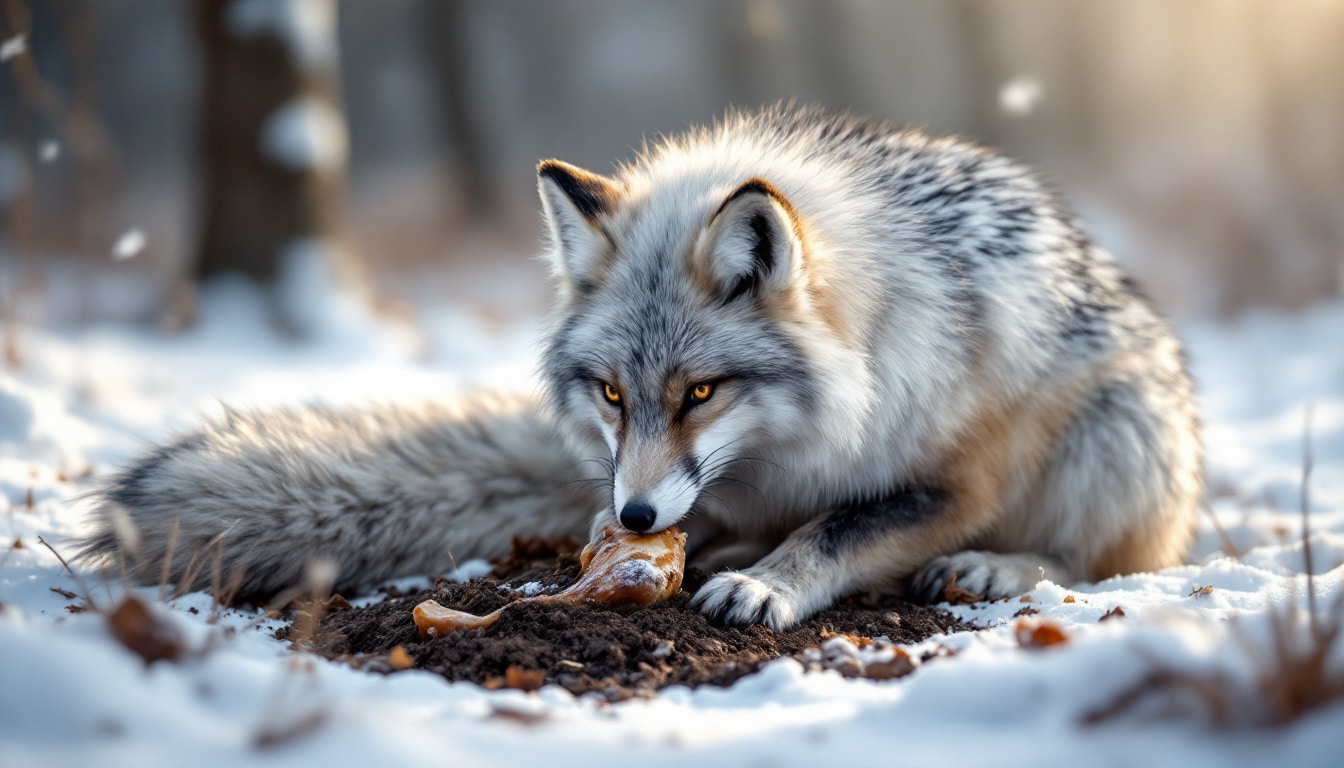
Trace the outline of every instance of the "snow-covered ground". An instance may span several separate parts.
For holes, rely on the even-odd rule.
[[[1290,642],[1307,642],[1306,598],[1300,518],[1306,413],[1311,412],[1310,514],[1317,603],[1322,611],[1344,592],[1344,304],[1321,306],[1301,315],[1255,314],[1233,324],[1185,326],[1206,420],[1211,515],[1203,516],[1187,566],[1078,586],[1043,582],[1024,600],[952,609],[988,630],[932,639],[914,651],[947,650],[903,679],[884,682],[844,679],[834,672],[806,673],[794,660],[779,661],[728,689],[666,690],[657,699],[611,706],[548,687],[535,694],[483,689],[416,672],[382,676],[295,654],[271,637],[275,623],[228,610],[212,624],[210,599],[200,592],[159,604],[157,588],[139,592],[187,636],[188,658],[146,664],[114,639],[102,614],[68,612],[85,591],[38,538],[68,554],[67,539],[86,530],[79,499],[93,476],[109,471],[149,443],[227,403],[247,405],[448,396],[469,386],[532,386],[533,323],[500,328],[451,307],[427,314],[428,342],[393,330],[361,331],[349,327],[301,347],[272,334],[263,323],[260,299],[245,286],[224,284],[206,294],[200,327],[179,336],[110,325],[72,332],[19,328],[23,367],[0,369],[0,766],[229,764],[420,765],[789,765],[992,764],[1339,765],[1344,744],[1344,701],[1274,729],[1262,726],[1272,705],[1260,678],[1274,678],[1273,619],[1290,616]],[[1215,728],[1188,687],[1145,698],[1091,727],[1086,715],[1106,709],[1156,671],[1220,685],[1234,727]],[[1022,648],[1014,615],[1025,607],[1061,627],[1069,642],[1044,648]],[[86,586],[100,607],[114,603],[121,588],[94,580]],[[1343,641],[1330,654],[1335,676],[1344,677]],[[1118,606],[1123,618],[1097,621]]]

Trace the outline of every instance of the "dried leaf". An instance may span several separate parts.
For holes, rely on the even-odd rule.
[[[873,638],[846,633],[832,631],[828,628],[823,627],[820,632],[820,636],[822,640],[826,640],[836,637],[843,638],[849,642],[857,648],[863,649],[874,645],[875,641]]]
[[[1029,606],[1022,608],[1013,614],[1014,617],[1021,617],[1039,614],[1039,610]]]
[[[1116,606],[1099,618],[1099,622],[1117,618],[1122,618],[1126,615],[1124,610],[1120,606]]]
[[[1207,585],[1193,588],[1187,597],[1196,597],[1196,598],[1212,594],[1214,587],[1211,585]]]
[[[17,550],[26,548],[26,546],[21,539],[16,537],[12,543],[11,548]]]
[[[411,668],[415,666],[414,660],[406,650],[403,645],[398,645],[389,652],[388,661],[389,665],[395,670],[403,670]]]
[[[1063,598],[1062,602],[1066,604],[1071,604],[1077,602],[1073,595],[1067,595]]]
[[[875,680],[884,680],[902,677],[913,672],[916,666],[910,654],[903,649],[896,647],[892,649],[894,655],[890,661],[877,661],[866,664],[863,669],[863,676],[868,679]]]
[[[144,602],[135,596],[127,596],[107,617],[108,625],[113,636],[127,648],[141,657],[148,664],[160,659],[177,660],[185,651],[185,646],[178,628],[152,612]]]
[[[495,719],[507,720],[515,722],[525,726],[535,726],[549,719],[549,715],[545,711],[537,712],[520,710],[498,704],[492,704],[490,716]]]
[[[1015,626],[1016,639],[1022,648],[1039,649],[1062,644],[1066,644],[1069,640],[1068,636],[1060,626],[1048,621],[1031,621],[1024,619],[1020,619]]]
[[[506,687],[527,691],[534,691],[540,689],[545,681],[545,673],[540,670],[525,670],[516,666],[511,666],[506,670],[505,681]]]
[[[66,599],[74,599],[77,597],[76,593],[57,587],[50,587],[49,590],[61,596]]]
[[[984,596],[971,592],[956,585],[958,575],[954,572],[949,582],[943,589],[943,600],[948,603],[954,605],[964,605],[981,602],[985,600]]]
[[[329,715],[326,710],[316,710],[300,717],[291,722],[278,725],[274,724],[263,726],[254,737],[253,744],[257,750],[274,748],[299,739],[315,731],[327,721]]]

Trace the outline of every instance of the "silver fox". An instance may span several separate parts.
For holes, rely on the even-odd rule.
[[[540,402],[481,397],[455,405],[229,414],[152,451],[106,482],[97,498],[98,527],[81,552],[147,580],[192,581],[192,558],[208,550],[245,596],[268,595],[302,582],[305,563],[320,556],[336,563],[338,590],[356,590],[399,575],[442,571],[455,558],[503,555],[514,536],[589,535],[610,524],[650,532],[676,524],[691,532],[690,562],[715,571],[692,603],[721,622],[788,628],[855,590],[891,589],[921,600],[937,600],[948,581],[992,598],[1020,594],[1044,577],[1064,583],[1173,566],[1183,557],[1203,488],[1201,431],[1181,345],[1136,287],[1027,170],[984,149],[879,122],[812,109],[777,107],[729,116],[713,127],[661,142],[609,178],[548,159],[537,170],[559,299],[541,357],[546,393]]]

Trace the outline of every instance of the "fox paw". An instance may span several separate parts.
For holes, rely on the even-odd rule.
[[[717,574],[704,584],[691,601],[691,605],[717,622],[729,625],[763,624],[776,631],[784,631],[796,625],[803,617],[792,592],[744,572],[729,571]]]
[[[927,563],[911,580],[906,596],[915,602],[934,603],[944,600],[944,590],[955,575],[957,587],[980,596],[987,600],[1015,596],[1031,591],[1041,579],[1043,571],[1056,581],[1063,582],[1070,581],[1060,565],[1047,557],[1029,554],[1006,554],[976,551],[966,551],[936,558]]]

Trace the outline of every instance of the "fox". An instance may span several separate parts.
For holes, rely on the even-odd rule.
[[[605,176],[553,159],[538,164],[537,180],[556,298],[540,349],[540,393],[486,391],[433,403],[226,412],[151,449],[104,481],[93,498],[94,531],[81,542],[81,557],[139,579],[204,587],[207,558],[246,596],[273,596],[303,583],[308,566],[321,558],[335,566],[334,590],[350,593],[399,576],[438,573],[464,558],[504,556],[514,537],[597,537],[608,528],[651,534],[675,525],[688,533],[688,563],[711,574],[690,601],[717,623],[787,630],[851,593],[888,592],[919,602],[938,602],[949,582],[989,599],[1025,594],[1044,578],[1066,585],[1170,567],[1182,561],[1203,491],[1201,423],[1182,345],[1148,298],[1032,171],[984,147],[877,119],[790,104],[731,112],[711,125],[660,139]]]

